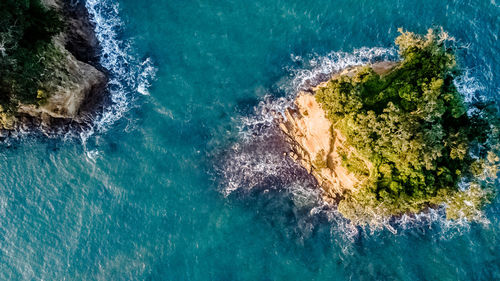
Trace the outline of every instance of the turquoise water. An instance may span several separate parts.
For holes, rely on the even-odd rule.
[[[0,150],[0,279],[5,280],[491,280],[500,279],[500,201],[490,205],[483,223],[447,223],[436,213],[378,230],[355,228],[320,204],[308,178],[278,156],[280,149],[269,128],[270,109],[280,111],[288,104],[297,89],[327,72],[350,64],[379,59],[396,59],[392,43],[399,26],[419,33],[434,25],[441,26],[456,38],[462,65],[466,71],[458,86],[470,98],[499,99],[500,79],[498,36],[500,32],[500,6],[494,1],[284,1],[201,0],[197,1],[135,0],[87,0],[104,47],[103,64],[112,71],[113,82],[110,88],[114,103],[96,120],[93,128],[77,137],[47,137],[27,135],[3,144]]]

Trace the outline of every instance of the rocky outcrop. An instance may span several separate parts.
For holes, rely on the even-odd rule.
[[[358,153],[354,148],[347,143],[345,138],[326,116],[324,111],[312,93],[329,81],[318,85],[309,92],[300,92],[295,100],[295,108],[288,108],[285,112],[285,117],[280,122],[280,126],[291,149],[289,156],[299,163],[315,178],[322,189],[325,201],[332,203],[340,200],[347,191],[355,191],[367,177],[361,177],[351,172],[343,165],[342,160],[346,157],[357,157],[364,167],[356,167],[370,172],[372,164]],[[381,62],[370,66],[379,74],[385,74],[394,67],[396,63],[388,62]],[[342,75],[353,76],[360,67],[351,67],[335,75],[330,79],[335,79]]]
[[[50,126],[56,119],[81,122],[81,108],[88,98],[104,91],[107,81],[107,76],[100,68],[98,64],[98,42],[88,17],[88,13],[83,3],[80,1],[70,4],[74,1],[44,0],[44,4],[60,11],[66,24],[66,31],[54,38],[54,44],[61,55],[60,61],[54,63],[54,68],[46,82],[45,88],[51,89],[49,93],[39,92],[39,95],[47,95],[46,99],[43,103],[35,104],[21,104],[18,111],[21,116],[28,116],[40,120],[43,126]]]
[[[99,53],[100,47],[99,42],[94,31],[94,24],[90,22],[89,14],[84,4],[83,0],[78,1],[63,1],[62,8],[62,12],[66,20],[68,27],[64,35],[65,48],[80,61],[90,64],[99,69],[102,70],[99,64]]]
[[[345,190],[353,190],[359,182],[355,175],[349,172],[346,168],[341,165],[341,158],[340,151],[348,151],[351,149],[345,145],[345,139],[326,117],[324,112],[311,93],[303,92],[298,95],[295,101],[296,109],[287,109],[285,113],[285,117],[284,121],[280,123],[280,127],[287,137],[287,141],[290,145],[291,151],[289,156],[301,164],[309,173],[313,175],[324,192],[324,198],[328,201],[335,201],[341,197]]]
[[[57,45],[64,56],[63,60],[53,72],[53,75],[48,82],[51,89],[55,89],[51,93],[47,93],[48,97],[44,103],[40,104],[36,104],[20,105],[18,111],[20,113],[29,115],[33,117],[40,118],[47,126],[51,118],[71,119],[79,122],[80,108],[90,94],[94,91],[102,91],[106,84],[106,75],[89,64],[82,62],[78,60],[58,42]]]

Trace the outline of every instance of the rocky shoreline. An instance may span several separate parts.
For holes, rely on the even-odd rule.
[[[14,125],[10,128],[2,129],[2,135],[5,136],[17,131],[27,131],[40,130],[44,132],[58,132],[85,126],[89,123],[99,107],[106,101],[105,95],[108,79],[108,73],[99,63],[100,46],[94,31],[94,25],[90,20],[89,14],[82,0],[76,2],[60,0],[43,0],[42,2],[46,7],[56,9],[60,14],[66,26],[63,32],[53,39],[54,44],[63,57],[53,70],[49,79],[51,87],[55,91],[47,93],[48,99],[42,104],[20,104],[17,113],[14,117]]]

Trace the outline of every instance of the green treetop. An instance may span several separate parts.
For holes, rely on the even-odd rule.
[[[50,78],[50,64],[54,62],[59,53],[52,43],[52,38],[62,30],[63,24],[57,12],[47,8],[38,0],[0,0],[0,106],[1,112],[15,112],[18,103],[35,103],[40,101],[40,93],[44,91],[43,82]]]
[[[498,168],[498,161],[488,161],[488,152],[495,146],[491,141],[493,119],[485,115],[484,105],[478,104],[474,110],[469,110],[453,81],[458,71],[453,49],[447,46],[448,38],[446,33],[430,30],[425,37],[400,30],[401,34],[396,40],[402,60],[388,73],[379,76],[370,66],[361,67],[353,76],[341,75],[316,91],[316,98],[336,128],[346,136],[348,143],[373,164],[373,168],[365,173],[366,177],[356,193],[346,195],[339,205],[339,210],[347,217],[361,224],[389,216],[422,211],[426,208],[444,204],[448,206],[447,214],[451,218],[465,216],[471,217],[487,200],[489,193],[475,183],[477,175],[483,171],[487,162]],[[458,210],[465,205],[457,203],[469,197],[470,210]],[[460,191],[459,182],[469,183],[470,188],[466,191]],[[357,166],[349,159],[343,159],[343,165],[347,167]]]

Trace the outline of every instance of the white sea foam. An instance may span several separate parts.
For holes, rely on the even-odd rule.
[[[462,75],[454,79],[454,84],[457,89],[463,96],[466,103],[470,103],[476,100],[479,101],[485,101],[487,97],[483,94],[485,87],[471,74],[471,70],[465,69]]]
[[[153,61],[149,58],[148,58],[141,63],[142,70],[140,74],[139,73],[138,81],[137,92],[143,95],[149,95],[149,89],[151,86],[151,82],[154,78],[156,73],[156,68],[152,62]]]
[[[318,80],[322,80],[332,74],[340,71],[348,67],[381,61],[395,61],[398,57],[396,49],[392,48],[365,48],[357,49],[350,53],[344,52],[332,52],[323,57],[316,54],[310,56],[306,58],[299,56],[292,55],[291,57],[294,62],[304,65],[306,67],[300,68],[291,68],[287,69],[292,77],[291,81],[287,81],[287,85],[283,85],[282,89],[295,95],[300,90],[307,88],[313,85],[317,84]]]
[[[142,61],[138,60],[133,52],[131,42],[120,40],[120,32],[122,31],[123,23],[119,15],[119,6],[116,1],[106,0],[86,0],[86,7],[89,12],[91,21],[95,23],[95,29],[96,35],[102,49],[102,53],[100,57],[100,64],[109,71],[110,77],[108,88],[110,96],[111,102],[94,120],[93,126],[80,134],[84,141],[95,132],[101,132],[105,131],[128,111],[137,94],[148,95],[148,89],[151,85],[151,81],[155,78],[156,69],[152,60],[149,57]]]
[[[298,92],[305,90],[329,78],[331,74],[351,66],[359,65],[379,61],[393,61],[398,59],[397,51],[393,49],[375,48],[361,48],[350,53],[342,52],[332,52],[325,56],[313,55],[307,58],[292,55],[290,59],[303,67],[295,68],[288,68],[289,76],[280,83],[279,88],[285,92],[285,97],[277,98],[267,95],[254,109],[254,113],[247,116],[242,116],[236,119],[239,132],[239,140],[231,147],[221,168],[223,177],[222,192],[226,197],[235,192],[248,192],[255,188],[263,188],[264,192],[269,189],[279,189],[289,192],[291,199],[297,208],[309,208],[309,216],[325,216],[332,224],[332,234],[347,241],[351,241],[360,234],[367,233],[371,235],[382,230],[388,230],[395,234],[408,232],[416,227],[439,228],[444,238],[454,235],[459,231],[465,231],[470,224],[465,220],[459,220],[451,221],[446,219],[444,209],[431,210],[411,216],[405,215],[398,218],[383,218],[380,225],[375,227],[359,227],[352,224],[346,219],[334,208],[327,207],[321,198],[321,194],[314,186],[314,181],[305,171],[300,172],[301,168],[284,155],[288,148],[278,145],[284,142],[276,125],[276,117],[280,115],[283,119],[285,109],[293,106],[293,101]],[[466,103],[478,98],[479,93],[485,88],[466,70],[455,82],[458,91],[466,97]],[[490,222],[486,218],[478,223],[486,225]]]

